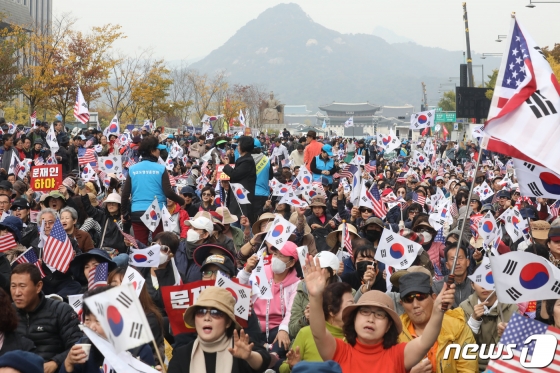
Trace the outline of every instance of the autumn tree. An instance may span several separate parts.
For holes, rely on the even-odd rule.
[[[15,96],[20,93],[25,80],[23,77],[18,75],[18,52],[24,45],[26,37],[25,31],[19,26],[5,27],[0,29],[0,88],[0,107],[3,107],[6,102],[11,100]],[[2,24],[3,13],[0,13],[0,24]]]
[[[152,122],[166,115],[170,112],[170,103],[167,99],[169,94],[169,88],[173,82],[169,76],[170,71],[166,67],[163,60],[155,60],[145,66],[146,70],[142,79],[132,88],[132,96],[137,108]]]
[[[183,125],[188,122],[191,112],[193,104],[193,86],[191,81],[189,78],[189,71],[187,63],[182,63],[180,66],[170,69],[170,78],[173,82],[170,87],[169,92],[170,109],[171,110],[167,119],[168,124],[174,127],[180,124]]]
[[[219,71],[212,77],[210,77],[206,74],[202,74],[192,69],[188,74],[187,77],[192,87],[193,96],[193,107],[199,122],[204,115],[205,114],[211,114],[209,112],[210,107],[215,101],[216,96],[227,89],[228,85],[226,80],[225,71]]]
[[[120,30],[121,26],[109,24],[101,27],[93,27],[88,34],[72,30],[69,31],[60,46],[55,52],[54,59],[54,91],[51,102],[51,107],[61,113],[64,122],[74,105],[76,98],[78,84],[88,105],[93,101],[101,97],[101,88],[107,83],[107,79],[115,62],[110,53],[113,43],[118,39],[124,37]]]
[[[246,125],[252,128],[258,129],[262,129],[261,117],[260,116],[261,108],[264,104],[264,102],[268,96],[268,92],[265,86],[254,84],[250,85],[235,85],[234,88],[244,105],[244,114],[246,118]]]

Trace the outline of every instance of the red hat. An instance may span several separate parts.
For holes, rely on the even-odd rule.
[[[388,195],[392,192],[393,192],[393,190],[389,188],[385,188],[387,189],[384,189],[382,193],[382,197],[386,197]]]

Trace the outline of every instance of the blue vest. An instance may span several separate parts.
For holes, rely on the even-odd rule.
[[[319,155],[315,157],[316,165],[317,169],[321,170],[321,171],[325,170],[330,171],[334,168],[334,159],[329,159],[326,163]],[[333,175],[313,174],[313,178],[315,182],[316,181],[321,182],[322,177],[326,178],[329,182],[329,185],[333,183]]]
[[[268,197],[270,194],[269,180],[270,170],[271,165],[269,160],[266,156],[262,155],[262,158],[259,159],[261,162],[260,162],[255,159],[257,175],[255,189],[255,196],[264,196]],[[262,165],[258,164],[262,162]],[[255,158],[255,156],[252,157]]]
[[[162,176],[166,167],[158,163],[145,160],[130,167],[129,172],[132,187],[131,192],[132,199],[131,212],[146,211],[156,196],[161,209],[167,201],[166,197],[163,192],[162,185]]]

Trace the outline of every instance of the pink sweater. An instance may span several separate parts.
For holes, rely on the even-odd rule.
[[[272,289],[273,297],[270,301],[269,312],[269,330],[273,329],[279,326],[279,330],[284,330],[289,333],[289,323],[291,315],[291,310],[294,299],[297,292],[297,288],[300,281],[294,268],[281,283],[273,283]],[[262,332],[266,332],[266,313],[268,300],[258,298],[254,304],[254,311],[259,320]],[[270,265],[265,265],[265,271],[269,282],[274,277]],[[281,299],[283,299],[283,315],[282,312],[282,304]],[[283,295],[281,297],[281,290]]]

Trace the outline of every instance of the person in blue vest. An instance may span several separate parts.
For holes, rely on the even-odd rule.
[[[310,170],[313,174],[313,180],[319,182],[324,178],[328,180],[329,184],[332,184],[334,179],[332,175],[337,172],[337,168],[332,158],[333,154],[331,145],[327,144],[321,148],[321,153],[312,159],[310,166]]]
[[[273,170],[269,159],[262,151],[262,144],[256,137],[254,140],[254,149],[252,152],[252,156],[255,162],[257,179],[255,189],[255,193],[253,205],[253,210],[255,214],[260,215],[263,213],[262,211],[266,202],[269,198],[270,194],[269,182],[273,177]]]
[[[165,150],[166,146],[162,144],[158,144],[158,139],[153,136],[146,136],[139,145],[138,151],[142,157],[142,161],[130,167],[129,172],[122,190],[122,211],[132,211],[123,216],[124,220],[131,220],[135,238],[147,246],[150,231],[141,218],[147,211],[156,196],[160,210],[167,202],[167,197],[182,206],[186,203],[183,198],[175,193],[171,186],[168,173],[164,165],[159,164],[158,160],[161,150]],[[161,219],[158,223],[158,217],[154,215],[153,222],[158,224],[152,234],[154,237],[163,230]],[[131,203],[131,207],[129,210],[129,203]]]

